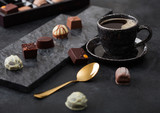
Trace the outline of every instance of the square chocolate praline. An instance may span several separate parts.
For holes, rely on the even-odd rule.
[[[33,59],[37,57],[37,47],[34,43],[30,43],[28,44],[22,44],[22,48],[23,54],[25,59]]]
[[[4,6],[1,6],[0,11],[5,14],[9,14],[13,13],[18,12],[18,6],[11,3]]]
[[[74,64],[82,64],[87,63],[88,59],[88,57],[86,53],[83,48],[71,48],[68,52],[68,54]]]
[[[68,28],[72,30],[73,29],[75,29],[82,28],[82,24],[81,19],[77,16],[73,16],[75,17],[68,17],[67,22],[67,24]]]

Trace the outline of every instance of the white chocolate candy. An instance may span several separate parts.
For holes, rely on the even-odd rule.
[[[7,68],[9,70],[17,70],[23,68],[23,64],[20,58],[16,55],[12,55],[8,57],[5,59],[4,65],[6,69]]]
[[[65,104],[69,109],[74,110],[82,110],[87,107],[87,99],[85,95],[83,93],[79,92],[73,92],[72,94],[67,97],[67,102],[66,100]]]
[[[69,31],[68,30],[66,26],[64,25],[58,25],[54,27],[52,31],[53,37],[55,37],[57,39],[62,39],[67,37]]]

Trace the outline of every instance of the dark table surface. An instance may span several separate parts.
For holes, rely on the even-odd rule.
[[[73,84],[66,87],[52,95],[47,98],[40,100],[33,98],[34,93],[43,91],[51,88],[70,80],[75,79],[76,74],[82,65],[77,66],[73,65],[69,60],[66,65],[59,71],[55,73],[47,80],[32,92],[27,94],[16,91],[0,86],[0,113],[65,113],[74,112],[65,107],[64,103],[68,95],[75,91],[80,91],[87,95],[88,101],[88,108],[79,112],[88,113],[152,113],[159,113],[160,109],[159,104],[160,106],[160,69],[159,71],[160,63],[160,47],[158,43],[160,42],[160,20],[159,22],[160,14],[160,6],[159,8],[160,0],[129,0],[91,0],[91,5],[95,5],[99,6],[113,9],[114,12],[117,12],[130,14],[138,18],[140,24],[144,24],[148,25],[152,28],[153,32],[153,36],[151,40],[148,44],[148,53],[141,62],[137,62],[136,64],[128,65],[127,66],[129,68],[131,75],[131,86],[119,86],[115,84],[114,79],[114,73],[116,69],[120,66],[125,66],[127,65],[120,65],[104,63],[100,63],[101,67],[95,79],[91,80],[90,82]],[[40,26],[46,22],[54,18],[54,16],[20,25],[19,25],[5,29],[0,26],[0,49],[2,49],[7,45],[19,39],[23,36],[27,34]],[[80,11],[69,13],[72,14],[76,14]],[[138,37],[143,37],[142,33]]]

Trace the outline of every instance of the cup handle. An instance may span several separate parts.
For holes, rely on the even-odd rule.
[[[152,36],[152,32],[151,28],[145,25],[140,25],[138,29],[138,33],[139,32],[142,30],[147,30],[149,33],[147,38],[140,42],[135,45],[136,47],[140,46],[144,44],[150,40]]]

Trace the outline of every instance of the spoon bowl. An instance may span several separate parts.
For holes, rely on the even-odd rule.
[[[99,69],[99,64],[97,63],[91,63],[87,65],[82,68],[77,74],[77,81],[87,81],[93,78],[97,73]]]
[[[61,85],[56,87],[56,88],[51,89],[42,93],[36,94],[34,94],[34,97],[39,98],[43,98],[48,96],[52,94],[63,87],[71,83],[76,82],[83,82],[87,81],[91,79],[96,75],[98,71],[100,66],[99,65],[98,63],[94,62],[95,63],[91,63],[87,65],[80,69],[80,70],[77,74],[77,80],[73,80],[65,83]]]

